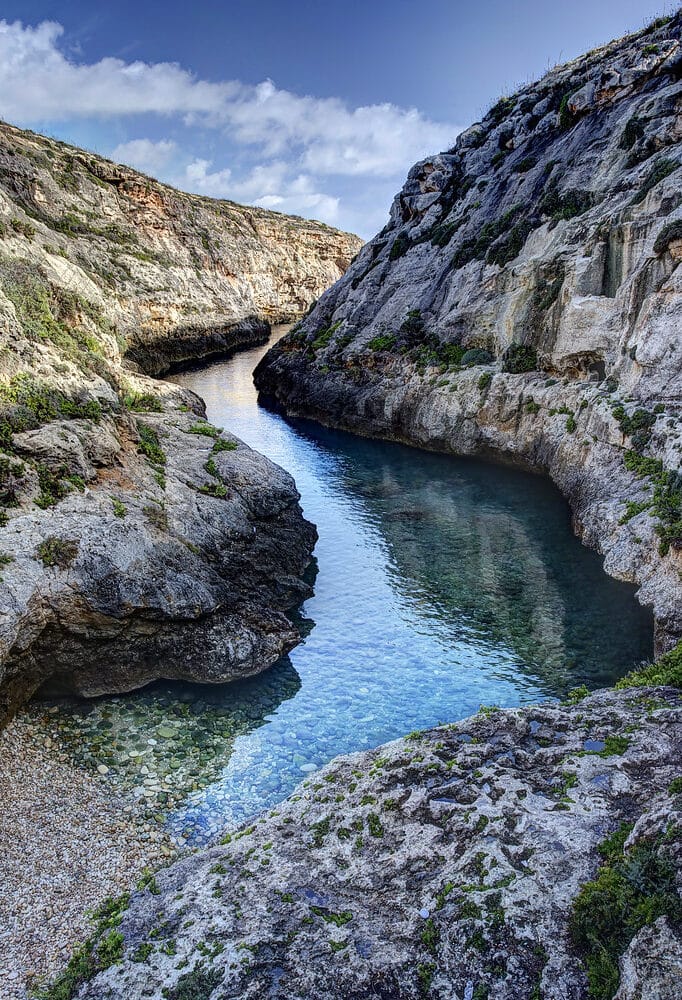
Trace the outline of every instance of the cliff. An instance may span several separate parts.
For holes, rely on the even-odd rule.
[[[393,204],[389,223],[362,251],[342,279],[322,296],[310,315],[266,356],[255,376],[260,391],[288,411],[362,433],[400,440],[428,448],[512,461],[550,474],[571,503],[575,528],[585,542],[604,554],[607,572],[638,584],[640,600],[654,609],[658,649],[668,648],[682,633],[682,478],[679,473],[682,423],[682,275],[681,104],[682,96],[682,17],[679,13],[551,71],[544,78],[499,101],[482,120],[461,134],[452,149],[416,164]]]
[[[232,437],[205,423],[201,401],[177,388],[146,378],[184,360],[210,355],[267,336],[269,321],[299,316],[312,299],[340,275],[361,241],[321,224],[177,192],[131,170],[44,137],[1,124],[0,128],[0,723],[42,683],[87,695],[127,690],[160,676],[220,681],[261,671],[299,640],[284,612],[310,590],[301,578],[315,540],[314,527],[303,520],[295,486],[288,475]]]

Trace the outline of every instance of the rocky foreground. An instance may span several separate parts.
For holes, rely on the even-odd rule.
[[[216,847],[161,870],[145,888],[107,908],[94,935],[47,997],[77,996],[81,1000],[181,1000],[356,998],[489,998],[496,1000],[584,1000],[587,996],[623,1000],[675,1000],[682,977],[682,724],[682,703],[677,689],[649,687],[598,693],[567,706],[547,704],[513,711],[486,709],[470,720],[404,738],[371,752],[340,758],[313,776],[289,801]]]
[[[310,591],[301,578],[311,554],[316,532],[302,517],[293,479],[243,444],[207,424],[200,399],[146,378],[186,359],[206,356],[266,337],[270,322],[297,315],[344,270],[361,241],[320,224],[178,192],[130,170],[56,141],[1,124],[0,129],[0,724],[45,681],[58,690],[88,695],[129,690],[159,676],[220,682],[262,671],[299,640],[284,613]]]
[[[452,149],[415,165],[394,202],[388,226],[365,246],[343,278],[321,298],[309,316],[267,355],[255,375],[260,391],[292,414],[307,415],[328,424],[433,449],[509,460],[550,474],[571,503],[577,533],[604,554],[606,571],[639,585],[639,599],[654,609],[658,650],[670,647],[682,634],[682,476],[682,340],[679,333],[682,310],[682,215],[680,103],[682,99],[682,14],[659,19],[642,32],[590,52],[498,102],[481,121],[461,134]]]

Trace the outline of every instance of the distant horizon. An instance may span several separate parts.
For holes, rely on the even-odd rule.
[[[355,0],[338,9],[319,10],[310,0],[295,0],[283,10],[271,0],[255,5],[236,0],[215,11],[206,0],[197,0],[191,13],[174,0],[164,8],[164,18],[127,0],[93,10],[83,3],[29,2],[4,4],[0,32],[0,116],[8,122],[69,143],[130,166],[182,190],[318,220],[368,239],[385,224],[392,199],[414,162],[452,146],[458,133],[479,119],[498,98],[542,77],[549,70],[679,9],[679,5],[609,0],[596,6],[579,0],[568,10],[549,10],[537,0],[518,3],[512,15],[501,0],[472,4],[434,0],[419,20],[406,0],[380,0],[368,10]]]

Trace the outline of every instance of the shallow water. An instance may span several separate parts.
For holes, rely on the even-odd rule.
[[[507,706],[560,695],[580,683],[593,687],[608,684],[652,652],[652,619],[635,601],[634,589],[605,575],[600,558],[572,536],[568,506],[547,479],[499,466],[420,451],[328,430],[306,421],[289,421],[257,405],[251,374],[265,347],[173,377],[205,398],[209,420],[228,428],[295,476],[306,516],[318,525],[316,593],[296,615],[305,641],[271,671],[247,682],[210,689],[162,682],[134,695],[53,707],[49,715],[36,706],[36,717],[88,767],[108,766],[107,778],[130,788],[168,821],[175,834],[196,843],[284,798],[302,778],[336,755],[373,746],[417,729],[468,716],[484,704]]]

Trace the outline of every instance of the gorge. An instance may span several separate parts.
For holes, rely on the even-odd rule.
[[[60,905],[35,882],[36,909],[56,941],[43,967],[30,969],[31,947],[13,958],[24,980],[7,986],[12,1000],[31,987],[42,1000],[370,1000],[677,1000],[682,982],[682,521],[680,336],[682,13],[563,65],[500,101],[450,149],[414,166],[385,228],[367,244],[323,225],[182,193],[75,148],[3,125],[0,171],[0,472],[2,476],[0,704],[7,758],[18,768],[25,737],[98,809],[118,867],[87,888],[95,918],[70,913],[67,937],[59,925]],[[10,811],[0,825],[0,874],[16,856]],[[30,899],[9,916],[35,933]],[[13,785],[0,742],[0,791]],[[57,891],[76,892],[76,867]]]

